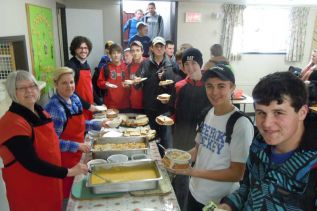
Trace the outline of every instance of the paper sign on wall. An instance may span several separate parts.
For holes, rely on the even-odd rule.
[[[185,15],[185,22],[188,23],[194,23],[201,22],[201,13],[197,12],[186,12]]]

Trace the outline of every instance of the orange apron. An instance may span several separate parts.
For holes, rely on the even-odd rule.
[[[69,110],[65,105],[65,104],[60,101],[63,106],[66,113],[67,119],[67,121],[64,127],[64,129],[61,135],[60,134],[60,139],[75,141],[79,143],[83,143],[84,141],[85,125],[85,118],[82,112],[78,113],[80,114],[75,114],[71,115]],[[78,151],[76,152],[61,152],[62,164],[63,167],[67,168],[71,168],[77,164],[80,160],[82,155],[82,152]],[[68,198],[69,197],[71,188],[73,183],[74,177],[65,177],[63,180],[63,194],[64,198]]]
[[[83,69],[79,71],[79,79],[76,85],[76,93],[84,100],[91,104],[93,104],[93,96],[92,81],[91,70],[89,69]],[[91,112],[88,110],[84,109],[83,114],[84,112],[85,119],[89,120],[92,119],[92,112]]]
[[[7,190],[7,197],[9,202],[10,210],[13,211],[58,211],[62,209],[62,181],[61,179],[40,175],[30,171],[25,168],[18,162],[10,162],[12,164],[3,169],[3,178],[5,182]],[[54,129],[52,120],[51,120],[40,125],[33,126],[33,137],[35,150],[39,158],[52,164],[59,166],[61,165],[59,141]],[[18,121],[23,123],[28,130],[32,129],[24,119],[20,116],[8,111],[4,120],[8,122]],[[5,136],[0,135],[0,140],[4,137],[13,137],[20,133],[24,133],[26,131],[16,131],[17,127],[11,128],[8,126],[6,129]]]

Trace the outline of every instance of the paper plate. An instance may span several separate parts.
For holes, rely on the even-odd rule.
[[[95,108],[99,111],[106,111],[107,109],[108,108],[104,105],[100,105],[102,106],[95,106]]]
[[[167,117],[165,118],[168,118],[172,120],[171,122],[160,123],[158,120],[158,118],[157,116],[155,120],[157,124],[162,125],[169,126],[174,124],[174,122],[171,118]]]
[[[159,86],[164,86],[169,85],[174,83],[175,82],[171,80],[169,81],[161,81],[159,82]]]

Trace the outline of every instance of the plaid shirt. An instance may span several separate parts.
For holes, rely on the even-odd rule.
[[[63,99],[60,95],[56,94],[55,94],[50,100],[46,106],[45,105],[45,110],[50,113],[51,116],[54,123],[54,127],[58,137],[60,137],[64,129],[64,125],[67,120],[66,113],[60,101],[62,101],[66,106],[69,110],[71,114],[76,114],[83,110],[82,104],[81,104],[80,100],[77,95],[73,94],[70,98],[71,100],[71,104],[66,103],[65,99]],[[75,152],[77,151],[79,147],[79,143],[71,140],[67,140],[59,139],[60,141],[60,150],[63,152]],[[95,121],[95,122],[87,120],[86,120],[85,124],[86,128],[86,131],[92,130],[99,130],[101,129],[100,122]]]

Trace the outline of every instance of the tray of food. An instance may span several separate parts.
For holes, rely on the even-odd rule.
[[[91,166],[90,173],[87,177],[86,187],[92,188],[92,192],[96,194],[100,194],[118,192],[123,192],[141,190],[155,189],[158,185],[160,180],[162,180],[162,174],[157,162],[149,159],[144,160],[131,161],[123,163],[98,163]]]
[[[137,154],[148,154],[149,145],[148,141],[146,137],[135,136],[127,137],[121,136],[119,137],[102,137],[92,142],[91,146],[91,150],[93,158],[96,159],[107,159],[110,155],[117,154],[122,154],[127,155],[130,159],[132,155]]]
[[[124,126],[133,127],[144,126],[148,124],[149,123],[149,119],[146,115],[142,114],[130,113],[122,113],[118,115],[122,120],[121,125]]]

